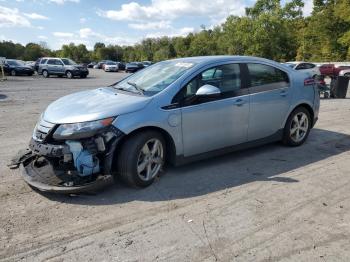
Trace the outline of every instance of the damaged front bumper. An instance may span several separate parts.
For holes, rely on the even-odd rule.
[[[110,127],[102,131],[92,137],[79,140],[72,140],[56,141],[52,140],[46,141],[37,141],[32,139],[27,150],[15,160],[12,164],[20,164],[21,173],[25,181],[31,186],[41,191],[64,193],[78,193],[82,192],[95,191],[111,183],[113,178],[112,165],[115,150],[117,145],[125,134],[113,127]]]

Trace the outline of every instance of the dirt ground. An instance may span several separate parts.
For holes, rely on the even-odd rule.
[[[17,151],[27,146],[39,114],[50,102],[63,95],[77,91],[107,85],[122,77],[123,73],[106,73],[92,69],[88,79],[76,79],[29,77],[15,77],[6,82],[0,82],[0,261],[228,261],[350,261],[350,99],[322,100],[319,122],[311,132],[306,144],[297,148],[288,148],[277,143],[179,167],[171,167],[162,178],[146,189],[132,189],[119,185],[111,185],[102,192],[89,195],[62,196],[35,192],[22,180],[18,170],[10,170],[5,166]]]

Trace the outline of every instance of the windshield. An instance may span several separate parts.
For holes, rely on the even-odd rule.
[[[194,63],[189,63],[174,61],[164,61],[166,62],[161,62],[146,68],[136,73],[116,84],[114,88],[137,92],[137,89],[141,90],[144,95],[153,95],[163,90],[171,84],[181,76],[187,71],[194,66]]]
[[[24,64],[24,63],[18,60],[7,60],[7,64],[11,65],[12,66],[23,66]]]
[[[77,65],[74,61],[70,59],[64,59],[66,58],[62,59],[61,59],[64,64],[67,65]]]

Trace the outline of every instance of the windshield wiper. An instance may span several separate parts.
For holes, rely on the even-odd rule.
[[[127,88],[116,86],[113,87],[116,88],[118,90],[124,91],[128,92],[135,93],[135,92]]]
[[[137,84],[133,82],[129,82],[129,80],[127,83],[132,86],[143,95],[144,95],[144,90],[137,85]]]

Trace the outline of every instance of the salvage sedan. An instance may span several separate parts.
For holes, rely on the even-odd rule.
[[[121,179],[128,185],[136,187],[145,187],[151,184],[162,171],[165,163],[178,164],[275,141],[280,141],[289,146],[298,146],[304,143],[317,119],[319,110],[319,95],[313,79],[304,74],[293,70],[273,61],[252,57],[226,56],[212,56],[177,59],[161,62],[150,66],[110,86],[94,90],[75,93],[59,99],[48,106],[41,116],[35,128],[26,157],[21,157],[23,178],[32,186],[42,190],[51,191],[70,192],[90,188],[113,177]]]

